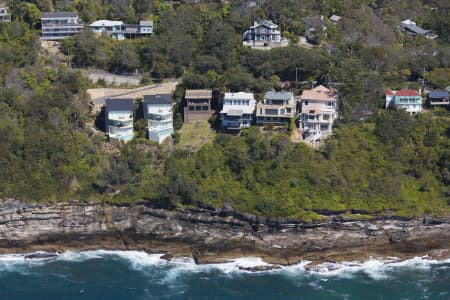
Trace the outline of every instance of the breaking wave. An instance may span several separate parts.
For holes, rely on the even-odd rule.
[[[218,271],[224,275],[230,275],[250,273],[279,273],[289,276],[293,276],[301,274],[310,276],[350,278],[356,274],[364,274],[374,280],[380,280],[388,278],[390,272],[401,269],[419,269],[426,270],[435,265],[441,265],[440,268],[450,268],[450,259],[440,261],[432,259],[428,256],[418,257],[406,260],[400,260],[396,258],[391,258],[384,260],[371,259],[363,262],[352,262],[324,263],[311,266],[309,261],[304,261],[298,264],[290,266],[275,266],[276,268],[270,270],[271,265],[256,257],[245,257],[237,259],[231,259],[225,263],[197,265],[191,257],[174,258],[170,261],[162,259],[163,254],[151,254],[139,251],[119,251],[97,250],[96,251],[66,252],[59,254],[41,252],[33,253],[34,257],[30,259],[30,254],[20,254],[0,255],[0,271],[25,271],[27,266],[40,265],[57,261],[79,263],[95,259],[109,259],[125,261],[131,268],[137,271],[146,271],[157,267],[166,272],[166,281],[176,280],[183,273],[206,273]]]

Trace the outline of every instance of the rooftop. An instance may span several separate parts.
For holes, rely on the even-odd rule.
[[[333,14],[330,18],[331,21],[335,22],[339,22],[342,18],[341,16],[335,15]]]
[[[172,104],[173,102],[172,96],[169,94],[158,94],[156,95],[144,95],[144,103],[152,105],[153,104]]]
[[[79,16],[75,13],[71,12],[43,12],[41,17],[44,19],[49,18],[49,19],[54,18],[74,18]]]
[[[398,96],[420,96],[419,92],[415,91],[416,90],[407,89],[403,89],[397,92],[395,92],[395,95]]]
[[[105,20],[98,20],[88,25],[91,27],[109,27],[118,26],[122,26],[125,24],[121,21]]]
[[[322,85],[320,85],[310,90],[305,90],[302,92],[301,99],[314,100],[335,101],[337,100],[337,96],[335,92],[329,89]]]
[[[262,19],[264,20],[255,21],[253,26],[251,27],[265,26],[271,28],[277,28],[278,26],[278,25],[268,20]]]
[[[276,100],[284,100],[288,101],[292,99],[293,97],[293,93],[289,92],[283,92],[269,91],[271,92],[267,92],[264,97],[265,99]]]
[[[254,94],[252,93],[240,92],[236,92],[238,93],[225,93],[224,99],[233,100],[233,99],[238,100],[244,100],[242,99],[250,100],[254,100]]]
[[[430,32],[430,30],[426,30],[416,25],[416,23],[408,19],[401,22],[401,27],[402,27],[410,31],[420,35],[425,35]]]
[[[116,99],[108,98],[105,103],[106,109],[108,111],[130,111],[134,110],[134,100],[129,98],[124,98],[120,99],[118,98]]]
[[[139,25],[144,27],[151,26],[153,27],[153,20],[148,20],[150,21],[140,21]]]
[[[208,99],[212,98],[212,90],[186,90],[185,98],[188,99]]]
[[[428,96],[430,97],[428,98],[442,98],[449,97],[449,93],[447,91],[441,90],[434,90],[430,92]]]

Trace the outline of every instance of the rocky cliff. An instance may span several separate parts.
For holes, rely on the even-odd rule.
[[[431,254],[437,257],[446,258],[450,244],[450,218],[392,219],[381,219],[369,221],[355,220],[345,220],[336,216],[330,216],[319,222],[305,223],[300,221],[283,219],[267,219],[237,212],[228,206],[217,210],[209,207],[186,210],[166,210],[153,207],[150,203],[122,204],[124,205],[74,202],[58,204],[27,204],[14,200],[0,201],[0,253],[32,252],[37,250],[52,251],[102,249],[122,250],[126,249],[141,250],[158,253],[164,252],[171,256],[194,256],[198,263],[221,262],[229,258],[245,256],[259,256],[269,263],[290,264],[305,259],[319,262],[363,259],[373,256],[379,257],[394,256],[404,258],[418,255]]]

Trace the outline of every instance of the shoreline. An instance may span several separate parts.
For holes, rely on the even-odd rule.
[[[371,221],[358,220],[338,221],[334,218],[312,223],[283,219],[267,219],[237,212],[229,208],[218,210],[213,209],[167,210],[153,207],[148,203],[124,204],[107,204],[76,202],[52,204],[26,204],[16,200],[0,201],[0,254],[30,253],[39,251],[56,252],[98,250],[114,250],[143,251],[149,253],[165,253],[167,257],[190,257],[198,264],[214,264],[244,257],[260,257],[264,262],[275,265],[288,266],[297,264],[303,261],[310,261],[311,266],[329,262],[336,263],[347,261],[363,261],[396,257],[402,260],[426,256],[439,260],[450,259],[450,218],[423,218],[412,220],[395,220],[390,219]]]
[[[270,264],[258,257],[249,256],[231,259],[218,263],[213,263],[197,264],[195,260],[191,257],[171,257],[166,254],[160,253],[148,253],[143,251],[123,250],[114,250],[99,249],[95,250],[54,252],[46,252],[40,251],[29,253],[20,253],[0,254],[0,266],[4,263],[30,263],[37,262],[44,263],[58,261],[62,262],[67,261],[83,262],[92,259],[104,258],[105,259],[109,256],[119,257],[128,261],[133,265],[139,264],[147,268],[153,266],[168,266],[175,268],[190,266],[189,268],[200,268],[196,270],[205,270],[213,268],[226,273],[240,272],[250,274],[256,273],[291,272],[300,272],[306,274],[313,274],[321,276],[338,276],[344,273],[352,273],[363,272],[369,275],[378,274],[374,279],[384,278],[386,271],[401,267],[426,268],[432,265],[450,264],[450,257],[437,259],[429,256],[420,256],[404,259],[396,257],[377,258],[371,257],[367,260],[328,262],[321,262],[301,261],[295,264],[287,265]]]

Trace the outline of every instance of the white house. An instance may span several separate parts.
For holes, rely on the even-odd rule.
[[[239,130],[250,127],[252,123],[254,115],[256,105],[256,101],[252,93],[239,92],[237,93],[225,93],[223,108],[221,112],[220,111],[220,116],[223,128],[227,130]]]
[[[139,24],[126,24],[122,21],[106,20],[98,20],[89,25],[90,30],[95,33],[100,34],[105,33],[109,35],[113,38],[117,40],[123,40],[127,38],[134,38],[149,35],[153,33],[153,21],[140,21]]]
[[[321,142],[332,133],[332,127],[334,122],[338,116],[337,107],[338,95],[333,91],[321,85],[309,90],[304,90],[301,96],[301,112],[299,118],[300,128],[302,132],[302,139],[306,142],[315,145]]]
[[[254,49],[268,49],[278,47],[284,47],[289,45],[289,41],[281,36],[281,32],[278,29],[278,25],[270,21],[266,20],[263,20],[256,22],[243,34],[243,45],[248,46]]]
[[[160,94],[156,95],[145,95],[143,103],[144,117],[147,121],[148,132],[149,140],[159,143],[161,143],[166,139],[171,136],[174,131],[173,124],[173,101],[171,95],[167,94]]]
[[[112,37],[113,38],[119,40],[124,40],[125,38],[124,28],[124,24],[122,21],[102,20],[98,20],[89,25],[90,30],[95,33],[98,34],[106,33]]]
[[[77,14],[70,12],[43,12],[41,18],[41,40],[57,41],[76,34],[81,32],[84,28],[84,24]]]
[[[421,93],[417,91],[409,89],[403,89],[399,91],[389,90],[385,90],[385,95],[386,103],[385,108],[394,107],[398,107],[403,109],[411,114],[416,114],[422,112],[422,100]]]
[[[11,14],[9,13],[9,9],[7,5],[4,1],[0,1],[0,23],[7,22],[11,22]]]
[[[259,102],[256,107],[256,123],[259,125],[270,124],[282,126],[283,125],[290,122],[291,118],[296,117],[296,108],[297,102],[294,98],[293,93],[289,92],[282,92],[270,91],[265,94],[263,101]]]
[[[105,105],[105,116],[106,126],[105,126],[110,141],[122,141],[127,142],[133,138],[133,121],[134,103],[133,99],[110,99],[112,98],[106,100]]]
[[[139,26],[139,33],[142,34],[146,35],[154,33],[153,32],[153,21],[151,20],[149,21],[140,21]]]

